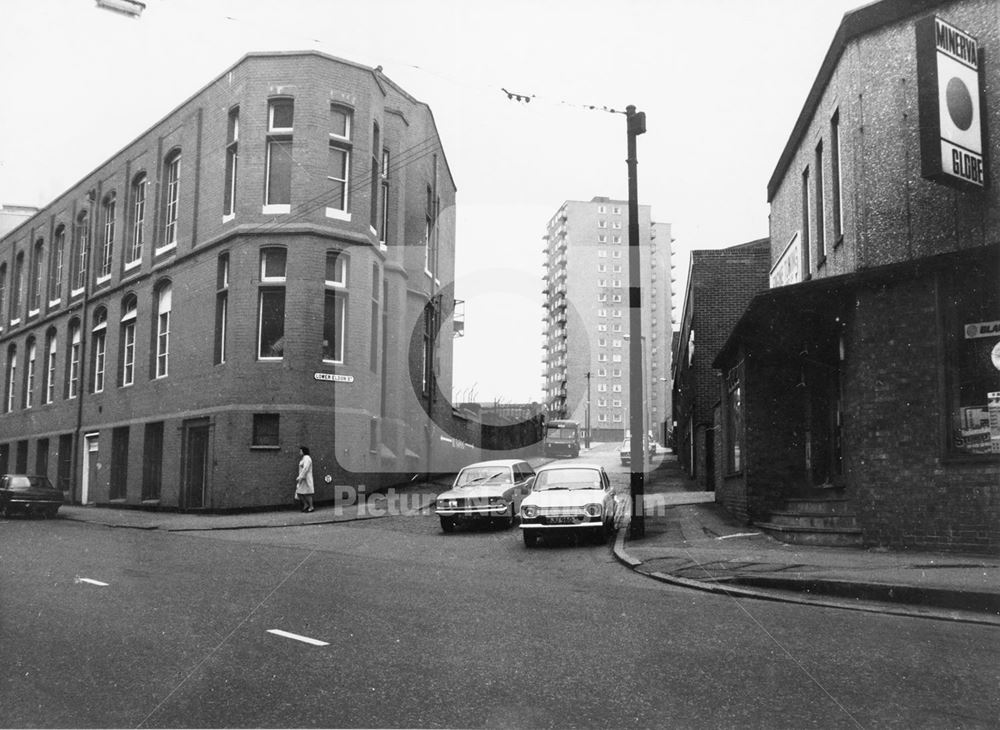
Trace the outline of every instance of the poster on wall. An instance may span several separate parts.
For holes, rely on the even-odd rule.
[[[988,422],[990,434],[990,452],[995,454],[1000,453],[1000,391],[988,393]]]
[[[982,72],[983,54],[977,39],[934,15],[916,22],[916,36],[919,110],[922,168],[923,177],[960,189],[984,189],[987,185],[984,130],[982,114],[983,98]]]

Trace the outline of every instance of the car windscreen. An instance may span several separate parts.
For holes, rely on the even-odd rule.
[[[456,482],[456,486],[467,486],[472,484],[493,483],[512,483],[511,473],[509,467],[478,467],[465,469],[460,473]]]
[[[8,487],[12,489],[21,489],[42,488],[51,489],[53,488],[47,477],[39,476],[32,476],[16,475],[10,477],[8,481]]]
[[[594,469],[584,469],[566,468],[539,472],[536,477],[534,491],[541,491],[559,489],[602,489],[601,473]]]
[[[577,439],[577,429],[569,427],[549,427],[546,432],[546,439],[550,441],[571,441]]]

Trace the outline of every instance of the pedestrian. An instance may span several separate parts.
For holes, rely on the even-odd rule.
[[[298,465],[298,472],[295,491],[296,497],[301,503],[301,510],[304,512],[313,512],[314,508],[313,504],[314,492],[313,469],[312,461],[308,447],[304,446],[300,446],[300,459]]]

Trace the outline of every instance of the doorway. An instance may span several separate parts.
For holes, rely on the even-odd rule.
[[[85,444],[84,448],[80,504],[87,505],[90,499],[90,489],[96,488],[101,465],[99,458],[99,433],[85,434]]]
[[[183,451],[182,458],[183,480],[183,509],[199,509],[205,507],[209,477],[210,419],[200,419],[183,423]]]

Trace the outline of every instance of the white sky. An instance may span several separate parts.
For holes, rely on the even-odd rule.
[[[654,220],[671,223],[679,276],[674,303],[682,293],[689,250],[739,244],[768,234],[766,185],[844,12],[864,4],[859,0],[351,0],[152,0],[138,21],[96,8],[94,0],[0,0],[0,83],[6,90],[0,113],[0,204],[43,207],[250,51],[315,49],[370,66],[382,65],[387,76],[432,108],[458,189],[456,297],[466,300],[466,336],[455,341],[454,391],[463,399],[515,401],[541,400],[543,234],[548,220],[565,199],[588,200],[596,195],[627,198],[625,116],[585,109],[586,104],[620,109],[631,103],[647,115],[647,133],[637,140],[639,203],[651,205]],[[528,104],[511,102],[499,88],[536,97]]]

